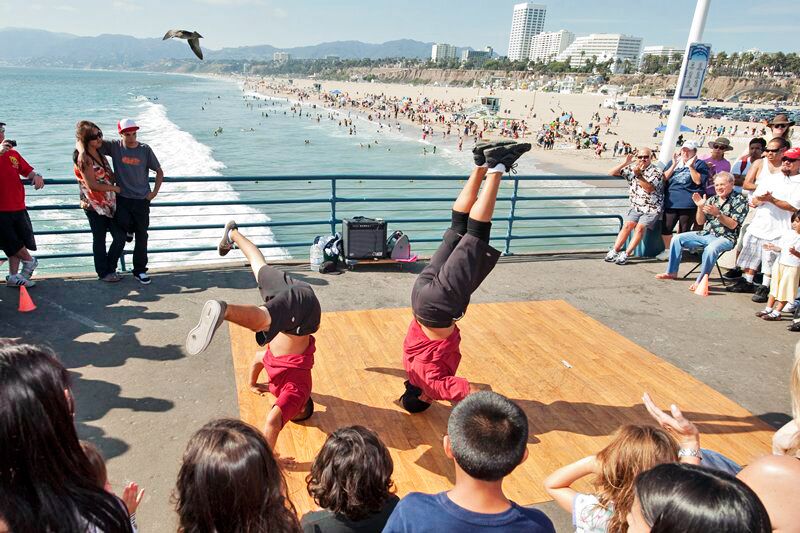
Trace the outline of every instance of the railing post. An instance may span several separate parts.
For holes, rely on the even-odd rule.
[[[119,261],[121,271],[124,272],[126,271],[125,257],[125,253],[123,249],[122,255],[121,253]]]
[[[330,211],[330,223],[331,235],[335,235],[336,233],[336,177],[331,177],[331,193],[330,202],[331,206]]]
[[[510,246],[512,235],[512,228],[515,217],[515,207],[518,195],[519,179],[515,175],[514,182],[514,187],[511,199],[511,206],[508,218],[508,228],[505,240],[505,247],[503,255],[510,255]]]

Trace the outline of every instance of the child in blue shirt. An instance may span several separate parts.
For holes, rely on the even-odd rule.
[[[528,426],[527,417],[519,406],[497,393],[485,391],[471,394],[453,408],[448,423],[448,433],[443,440],[445,454],[454,461],[456,482],[452,490],[436,494],[410,493],[399,502],[384,529],[384,533],[400,533],[423,532],[440,533],[448,531],[467,533],[491,530],[507,532],[556,533],[553,524],[541,511],[519,506],[503,494],[502,480],[527,458]]]

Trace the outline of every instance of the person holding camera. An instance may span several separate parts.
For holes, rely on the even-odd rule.
[[[625,156],[624,161],[607,172],[610,176],[623,177],[629,182],[631,207],[624,217],[624,222],[613,247],[609,251],[605,257],[605,262],[613,262],[619,265],[624,265],[641,241],[647,229],[653,229],[656,223],[660,220],[664,196],[663,172],[652,162],[653,156],[651,148],[642,147],[637,150],[635,156],[631,152]],[[625,250],[625,244],[632,231],[633,237]]]
[[[39,262],[29,252],[37,250],[32,226],[25,202],[25,193],[21,177],[32,183],[37,190],[44,186],[44,179],[25,160],[16,150],[16,142],[5,138],[5,123],[0,122],[0,247],[9,259],[9,274],[6,278],[7,286],[19,286],[32,287],[36,283],[30,279]]]

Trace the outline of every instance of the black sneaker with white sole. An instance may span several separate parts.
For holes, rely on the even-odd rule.
[[[239,229],[235,221],[231,219],[225,226],[224,233],[218,245],[218,252],[220,256],[226,256],[233,247],[234,243],[230,240],[229,236],[229,232],[234,229]]]
[[[134,274],[134,278],[140,283],[144,285],[147,285],[151,283],[151,278],[145,272],[141,272],[137,274]]]
[[[216,331],[223,324],[227,305],[225,302],[216,300],[208,300],[203,307],[199,323],[189,333],[187,337],[186,344],[187,352],[191,355],[197,355],[208,347]]]
[[[495,167],[499,164],[503,164],[506,168],[506,172],[510,172],[514,169],[516,161],[525,153],[531,149],[531,143],[516,143],[516,144],[505,146],[499,146],[491,149],[485,150],[486,161],[490,169]]]
[[[727,280],[732,280],[737,279],[742,277],[743,271],[738,267],[736,267],[724,273],[722,277],[726,279]]]
[[[472,150],[474,161],[477,166],[483,166],[486,162],[484,151],[500,146],[515,144],[515,141],[505,140],[507,141],[484,142],[480,142]]]

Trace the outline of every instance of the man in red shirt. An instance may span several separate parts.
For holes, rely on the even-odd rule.
[[[489,245],[491,222],[502,175],[513,168],[517,159],[530,150],[531,144],[516,144],[512,140],[494,143],[480,143],[473,150],[475,167],[452,208],[450,228],[444,234],[442,243],[416,281],[412,291],[412,309],[414,314],[403,347],[403,363],[409,379],[405,382],[406,391],[399,400],[406,410],[413,413],[425,411],[435,399],[457,402],[476,390],[466,379],[455,376],[461,358],[460,347],[460,332],[455,322],[464,316],[471,296],[494,267],[501,253]]]
[[[17,143],[5,139],[5,124],[0,121],[0,247],[9,259],[9,274],[6,278],[6,284],[10,286],[23,286],[30,287],[36,284],[30,279],[39,262],[28,252],[37,250],[31,222],[26,209],[24,187],[20,178],[25,178],[34,184],[35,189],[41,189],[44,185],[43,179],[22,157],[14,148]],[[22,271],[18,272],[21,261]]]

